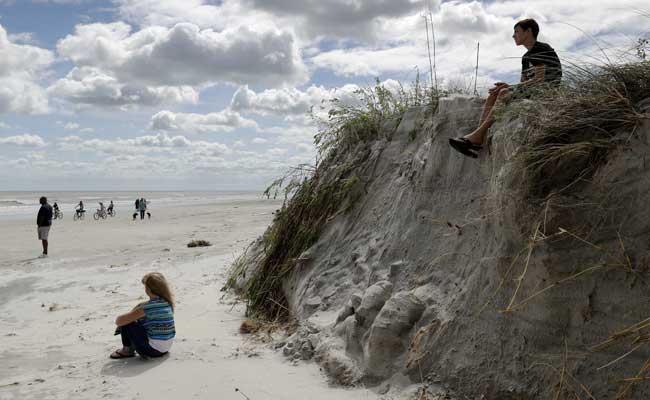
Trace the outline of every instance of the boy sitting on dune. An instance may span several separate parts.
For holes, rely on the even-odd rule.
[[[562,68],[559,58],[553,48],[547,44],[537,41],[539,27],[535,19],[526,19],[515,23],[513,38],[517,46],[524,45],[528,51],[522,56],[522,69],[520,83],[516,85],[509,85],[503,82],[497,82],[489,91],[489,95],[484,106],[480,120],[479,127],[474,131],[463,137],[449,139],[450,146],[459,152],[469,157],[475,158],[479,157],[476,152],[482,149],[488,130],[494,122],[493,109],[497,101],[506,101],[516,98],[530,98],[536,90],[542,89],[546,86],[557,86],[562,79]]]

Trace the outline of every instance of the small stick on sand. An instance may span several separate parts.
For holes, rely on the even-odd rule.
[[[235,392],[237,392],[241,394],[246,400],[250,400],[250,398],[243,393],[240,389],[236,388],[235,387]]]

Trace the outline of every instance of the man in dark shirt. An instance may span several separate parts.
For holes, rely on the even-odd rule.
[[[41,206],[37,215],[38,237],[42,242],[43,250],[41,257],[47,257],[48,251],[48,241],[49,231],[52,224],[53,210],[51,206],[47,202],[47,198],[42,196],[39,200]]]
[[[489,96],[485,102],[478,129],[463,137],[449,139],[449,143],[454,149],[467,156],[477,158],[477,151],[481,150],[488,131],[494,120],[492,110],[497,101],[505,101],[515,98],[530,98],[536,91],[545,87],[558,86],[562,77],[562,68],[559,58],[553,48],[547,44],[537,41],[539,27],[536,21],[532,19],[526,19],[515,23],[513,38],[517,46],[524,45],[528,51],[522,56],[522,69],[520,83],[516,85],[509,85],[503,82],[497,82],[489,91]]]

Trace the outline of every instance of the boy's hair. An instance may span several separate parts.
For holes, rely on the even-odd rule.
[[[539,25],[534,19],[530,18],[529,19],[525,19],[518,22],[514,25],[514,28],[520,27],[525,31],[529,29],[531,30],[534,37],[536,39],[538,35],[539,31]]]
[[[47,202],[47,198],[44,196],[42,197],[40,197],[39,202],[41,204],[45,204]]]

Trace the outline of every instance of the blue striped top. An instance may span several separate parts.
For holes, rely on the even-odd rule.
[[[175,337],[175,327],[173,314],[173,310],[168,302],[161,298],[157,298],[151,300],[143,305],[142,307],[145,314],[144,318],[141,320],[149,339],[160,340],[169,340]]]

